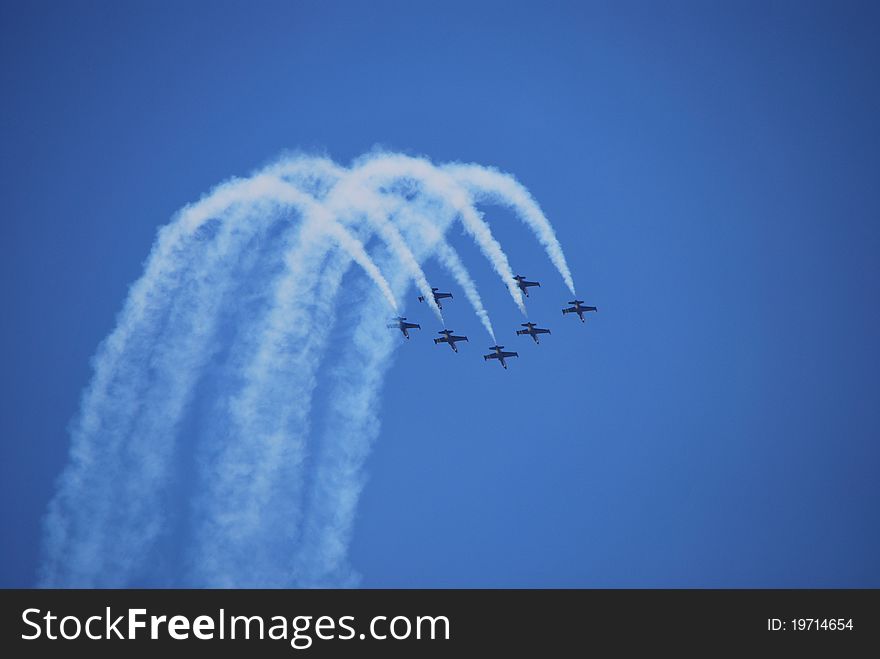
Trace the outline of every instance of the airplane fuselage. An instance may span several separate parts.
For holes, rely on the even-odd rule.
[[[537,335],[546,333],[547,334],[551,333],[549,329],[540,328],[534,327],[528,327],[525,329],[515,331],[519,335],[529,335],[534,340],[536,344],[539,344],[540,342]]]
[[[497,359],[505,370],[507,368],[506,358],[514,357],[518,357],[518,353],[514,352],[503,352],[503,346],[497,346],[492,348],[493,352],[487,355],[484,355],[484,361],[487,361],[491,359]]]
[[[419,324],[413,323],[408,323],[402,320],[392,324],[387,325],[388,328],[396,328],[400,330],[406,339],[411,339],[408,331],[410,329],[421,329]]]
[[[453,351],[457,353],[458,351],[456,343],[460,341],[468,341],[468,338],[465,336],[457,336],[450,333],[440,333],[444,335],[439,338],[434,339],[435,344],[446,343],[450,346]]]
[[[453,297],[451,293],[445,293],[439,292],[435,289],[433,289],[432,296],[435,303],[438,308],[442,310],[442,305],[440,300],[444,298],[451,298]],[[421,302],[425,302],[425,296],[418,296],[418,300]]]
[[[563,315],[569,313],[576,313],[582,322],[585,322],[584,313],[587,312],[593,312],[597,311],[597,307],[593,306],[586,306],[578,301],[571,307],[563,309]]]
[[[526,297],[530,297],[529,296],[528,288],[534,286],[540,286],[540,283],[536,282],[531,282],[518,280],[517,283],[518,286],[522,292]]]

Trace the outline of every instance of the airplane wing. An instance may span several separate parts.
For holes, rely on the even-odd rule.
[[[495,359],[499,358],[498,357],[498,355],[494,353],[490,353],[492,354],[484,355],[484,360]]]
[[[501,356],[505,358],[514,357],[518,357],[518,353],[516,352],[501,352]]]
[[[468,338],[465,336],[452,336],[449,338],[453,341],[468,341]]]
[[[565,308],[561,311],[563,311],[563,314],[568,313],[572,313],[577,312],[577,309],[574,307],[568,307],[570,308]]]

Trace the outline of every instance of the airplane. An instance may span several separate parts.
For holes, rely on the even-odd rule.
[[[568,308],[564,308],[562,311],[563,315],[570,313],[577,313],[581,321],[585,322],[583,313],[591,311],[596,312],[598,307],[592,306],[583,306],[585,301],[577,300],[568,302],[574,306]]]
[[[526,288],[536,286],[540,287],[540,282],[527,281],[524,276],[517,275],[513,278],[516,280],[517,285],[526,297],[530,296]]]
[[[467,336],[459,336],[453,335],[451,330],[444,329],[444,330],[437,332],[444,336],[441,338],[433,338],[435,344],[448,343],[454,352],[459,352],[455,344],[455,343],[461,341],[468,341]]]
[[[496,345],[489,348],[495,352],[483,356],[485,361],[492,359],[498,359],[503,367],[503,368],[507,369],[506,358],[514,357],[518,357],[518,353],[514,352],[503,352],[503,346]]]
[[[549,334],[551,333],[549,329],[537,328],[535,323],[528,322],[526,323],[520,324],[528,329],[515,331],[517,335],[530,335],[537,345],[539,343],[538,334]]]
[[[419,324],[405,322],[407,317],[398,317],[394,319],[395,322],[386,326],[389,328],[395,328],[400,330],[405,338],[409,340],[410,336],[408,330],[411,329],[421,329]]]
[[[437,292],[440,290],[436,287],[432,287],[432,294],[435,302],[438,308],[442,310],[442,305],[439,299],[446,298],[451,298],[453,297],[451,293],[447,293]],[[425,297],[423,296],[418,296],[419,302],[425,302]]]

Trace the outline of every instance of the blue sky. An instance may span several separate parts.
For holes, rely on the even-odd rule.
[[[474,161],[510,171],[529,187],[557,229],[582,298],[601,309],[585,326],[558,311],[569,295],[532,236],[504,210],[486,212],[515,269],[544,284],[529,301],[530,317],[554,330],[539,347],[513,334],[520,317],[486,263],[456,229],[451,236],[478,281],[502,343],[522,354],[507,372],[482,360],[482,330],[461,299],[448,305],[447,323],[473,337],[457,356],[428,342],[434,321],[411,293],[407,313],[428,329],[400,349],[383,391],[381,434],[370,460],[350,555],[366,586],[880,586],[878,495],[880,263],[878,12],[871,3],[347,3],[6,3],[0,6],[1,184],[6,205],[1,223],[4,368],[0,377],[0,479],[1,586],[31,586],[37,568],[41,518],[68,453],[67,428],[90,375],[89,358],[109,330],[160,226],[179,208],[230,175],[246,174],[288,148],[322,152],[343,163],[378,145],[442,161]],[[433,281],[449,286],[439,267],[427,264]]]

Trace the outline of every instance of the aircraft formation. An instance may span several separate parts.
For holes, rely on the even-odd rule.
[[[452,351],[458,353],[457,343],[470,341],[466,335],[455,335],[452,330],[445,328],[437,333],[442,336],[433,339],[435,345],[448,344]],[[488,348],[491,352],[483,356],[484,361],[497,360],[504,369],[508,368],[506,359],[520,356],[515,352],[504,352],[504,345],[495,345]],[[585,305],[584,301],[576,299],[568,302],[570,306],[562,309],[563,316],[572,313],[577,314],[581,322],[585,322],[585,312],[597,312],[597,307]],[[551,334],[550,329],[538,327],[533,321],[520,324],[524,329],[515,330],[517,335],[530,336],[536,344],[540,343],[538,336],[542,334]],[[405,339],[410,339],[409,329],[421,329],[420,324],[407,322],[407,317],[398,316],[392,319],[387,328],[400,330]],[[513,278],[525,297],[529,297],[528,288],[533,287],[540,287],[540,282],[527,280],[524,276],[518,275]],[[439,288],[432,287],[432,294],[437,307],[442,309],[441,299],[453,299],[453,294],[446,292],[440,292]],[[418,296],[419,303],[425,301],[425,296]]]

